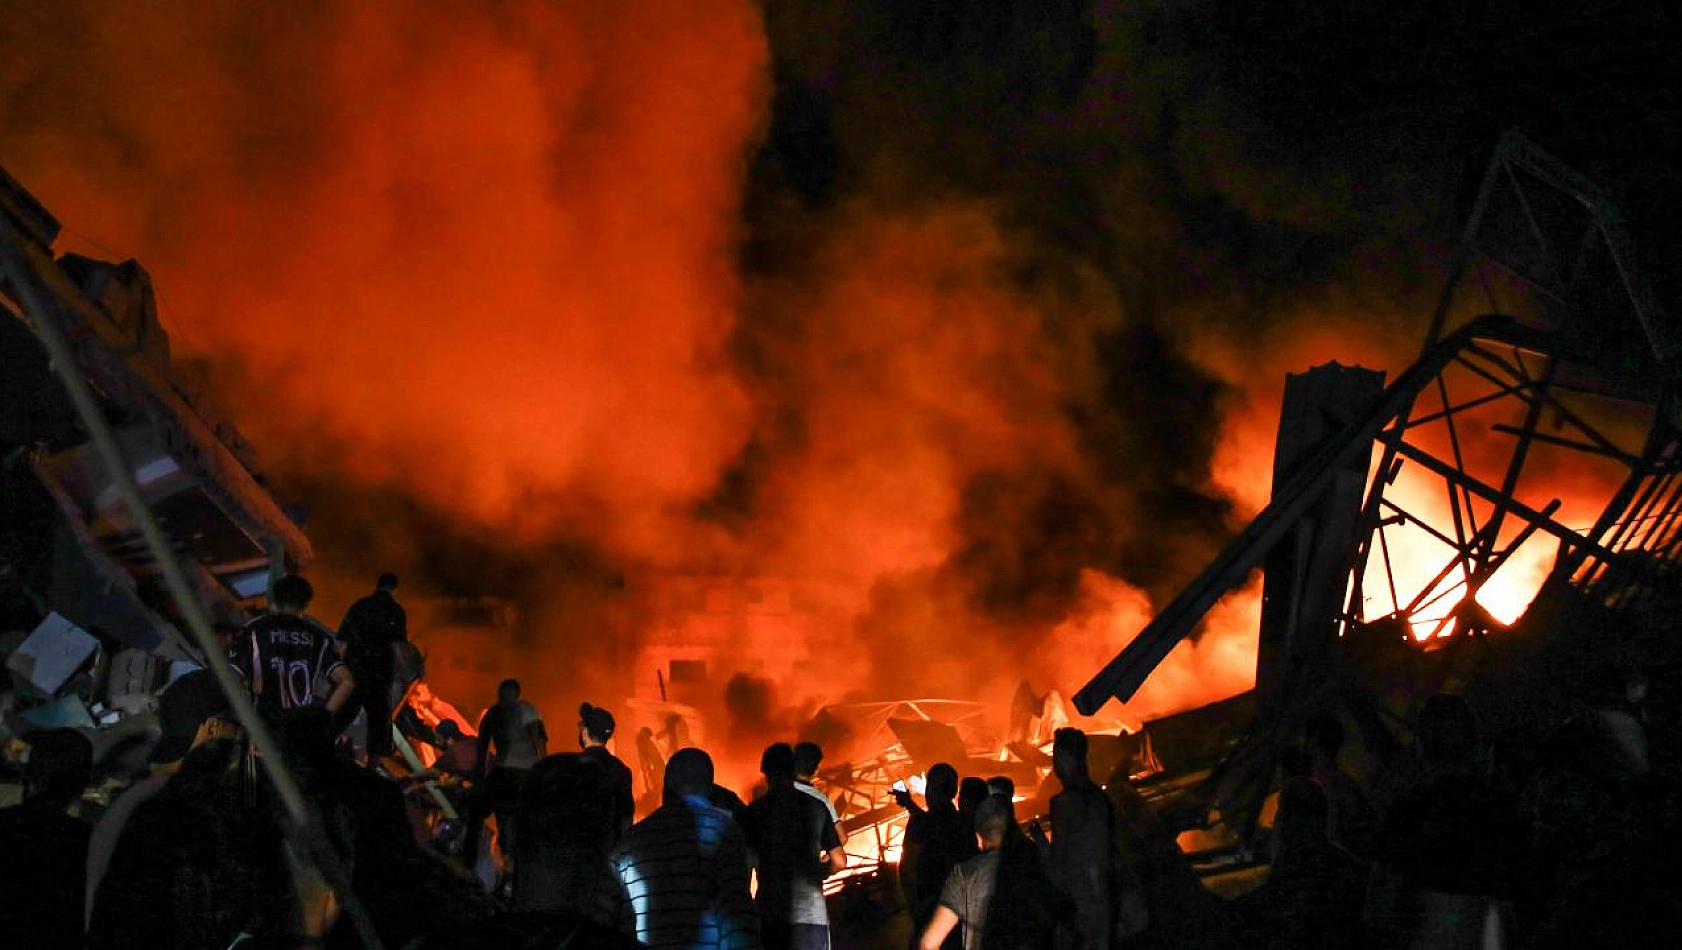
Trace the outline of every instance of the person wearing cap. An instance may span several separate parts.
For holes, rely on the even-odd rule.
[[[158,717],[161,734],[151,752],[152,771],[113,801],[93,827],[86,862],[85,919],[91,920],[95,898],[118,842],[131,816],[139,807],[156,796],[175,773],[188,752],[212,740],[237,736],[240,731],[229,703],[210,671],[197,669],[180,676],[159,695]]]
[[[609,711],[586,702],[579,708],[579,742],[584,758],[597,764],[607,772],[614,784],[614,819],[615,839],[630,827],[634,817],[635,805],[632,774],[629,768],[606,747],[615,730],[615,719]]]

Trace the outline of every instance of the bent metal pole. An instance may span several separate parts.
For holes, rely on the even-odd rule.
[[[0,214],[0,254],[8,284],[50,357],[52,368],[65,387],[70,400],[118,494],[136,524],[161,573],[165,587],[194,641],[207,658],[221,653],[202,604],[197,600],[156,518],[143,499],[133,473],[76,362],[73,351],[53,306],[37,287],[37,277],[27,257],[32,251],[4,212]],[[382,946],[365,912],[348,888],[348,881],[297,784],[277,754],[263,756],[264,767],[305,853],[339,894],[365,946],[377,950]],[[248,694],[226,663],[205,663],[228,700],[247,736],[261,749],[276,750],[272,735],[256,712]],[[43,265],[55,266],[49,258]]]

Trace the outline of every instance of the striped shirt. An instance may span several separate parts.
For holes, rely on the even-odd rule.
[[[668,804],[628,830],[612,854],[613,864],[626,891],[631,929],[642,946],[663,950],[760,950],[759,925],[749,893],[748,865],[743,834],[727,813],[712,807],[704,797],[684,796],[681,801]]]

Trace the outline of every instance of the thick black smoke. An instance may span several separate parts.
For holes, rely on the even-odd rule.
[[[916,217],[978,207],[1006,238],[990,286],[1033,309],[1036,321],[1014,340],[1059,374],[1053,420],[1027,412],[1016,423],[1065,427],[1072,451],[984,462],[967,453],[949,552],[936,563],[883,577],[860,628],[885,670],[906,656],[905,643],[961,616],[970,633],[1024,650],[1052,624],[1082,609],[1083,572],[1100,571],[1144,590],[1159,603],[1188,579],[1237,526],[1230,499],[1210,471],[1224,423],[1252,385],[1345,353],[1293,351],[1302,326],[1326,321],[1404,364],[1493,143],[1514,126],[1609,182],[1638,208],[1637,231],[1662,248],[1669,236],[1651,204],[1678,207],[1673,143],[1679,126],[1658,25],[1675,18],[1664,4],[1629,5],[1605,17],[1592,10],[1496,13],[1460,4],[1288,4],[889,0],[848,3],[796,0],[766,4],[776,89],[770,129],[749,181],[744,269],[756,290],[736,332],[738,365],[771,408],[719,493],[731,513],[777,508],[765,484],[812,439],[806,354],[833,345],[833,332],[792,300],[858,266],[825,250],[876,216]],[[1209,344],[1254,355],[1235,375],[1198,357]],[[866,308],[839,317],[849,322],[885,319]],[[989,320],[988,313],[949,312],[951,322]]]

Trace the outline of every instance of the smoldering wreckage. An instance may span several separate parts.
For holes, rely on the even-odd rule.
[[[1232,894],[1254,886],[1266,868],[1280,773],[1312,713],[1333,711],[1352,737],[1342,762],[1366,781],[1400,767],[1418,741],[1410,726],[1428,696],[1451,691],[1468,699],[1488,737],[1507,749],[1544,749],[1556,724],[1600,700],[1592,670],[1608,670],[1646,709],[1646,730],[1670,729],[1679,660],[1673,622],[1682,603],[1682,418],[1676,400],[1682,332],[1640,276],[1616,211],[1596,187],[1521,138],[1509,135],[1496,153],[1434,311],[1418,359],[1396,378],[1331,362],[1289,378],[1279,420],[1271,501],[1179,595],[1070,698],[1023,683],[1008,705],[922,698],[824,706],[802,731],[829,752],[818,782],[836,804],[852,865],[828,883],[842,933],[881,926],[907,821],[894,789],[946,761],[968,774],[1012,776],[1023,818],[1042,813],[1057,783],[1049,775],[1052,732],[1072,724],[1091,734],[1093,774],[1136,791],[1149,825],[1179,841],[1167,858],[1195,888]],[[114,263],[52,250],[60,224],[16,180],[0,175],[4,396],[0,406],[0,590],[6,599],[4,725],[11,779],[0,798],[17,800],[16,769],[34,731],[68,726],[90,738],[103,781],[82,802],[94,812],[145,762],[162,686],[206,661],[192,618],[241,623],[262,609],[273,577],[311,565],[310,540],[263,479],[251,448],[175,372],[147,273],[136,261]],[[1130,698],[1176,644],[1197,634],[1208,611],[1259,571],[1264,576],[1255,689],[1217,703],[1138,724],[1103,718],[1109,700]],[[633,763],[642,810],[658,801],[662,761],[679,747],[702,741],[704,723],[690,706],[637,696],[623,706],[650,728],[621,731],[620,752]],[[400,686],[398,770],[421,771],[437,757],[437,725],[449,718],[470,736],[476,723],[458,711],[481,697],[436,695],[417,666]],[[172,596],[166,570],[100,458],[93,431],[54,373],[85,382],[141,499],[158,521],[192,604]],[[1674,767],[1627,712],[1602,715],[1612,768],[1636,776]],[[427,830],[457,818],[436,789],[413,800]],[[69,349],[67,361],[51,350],[47,329]]]

